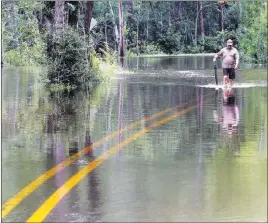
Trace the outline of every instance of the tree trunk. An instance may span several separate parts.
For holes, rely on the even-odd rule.
[[[181,6],[182,2],[180,0],[178,3],[178,21],[182,20],[181,19]]]
[[[76,7],[78,7],[77,12],[77,19],[78,19],[76,24],[76,28],[77,28],[79,34],[81,32],[79,28],[79,26],[81,22],[80,23],[81,19],[80,21],[81,15],[81,4],[82,3],[78,2],[78,6]]]
[[[204,28],[204,24],[203,9],[203,3],[204,2],[200,1],[200,22],[201,34],[202,42],[204,42],[204,35],[205,37]]]
[[[199,14],[201,11],[203,16],[203,9],[207,7],[209,7],[212,5],[210,4],[203,6],[203,3],[201,6],[203,7],[199,9],[198,5],[199,7],[198,1],[197,4],[197,11],[195,25],[195,31],[194,44],[197,45],[197,36],[198,20]],[[204,36],[204,26],[202,21],[201,33],[202,33],[202,31]],[[203,36],[201,37],[203,38]],[[202,30],[203,28],[203,31]]]
[[[69,10],[68,16],[68,20],[67,20],[69,25],[75,27],[76,27],[78,22],[79,8],[79,2],[77,1],[69,1],[68,3],[74,6],[76,8],[74,9],[76,10],[72,11]]]
[[[19,37],[18,27],[18,23],[16,19],[15,7],[15,3],[12,2],[10,5],[9,16],[8,15],[9,19],[7,19],[11,22],[12,26],[11,25],[12,29],[12,32],[14,36],[13,36],[15,48],[17,49],[18,48],[20,44]]]
[[[105,40],[108,47],[108,43],[107,30],[107,22],[105,20]]]
[[[240,20],[238,21],[242,22],[243,12],[243,7],[242,2],[237,3],[239,4],[239,16]]]
[[[41,14],[39,11],[35,11],[35,15],[38,21],[38,26],[39,32],[43,34],[44,33],[47,31],[50,32],[52,32],[52,29],[54,20],[54,16],[53,11],[55,8],[55,1],[49,1],[51,2],[45,1],[44,4],[44,6],[41,12]]]
[[[149,33],[148,28],[149,30],[149,16],[150,12],[148,8],[147,24],[146,27],[146,51],[148,54],[148,47],[147,49],[148,43],[148,39]]]
[[[220,6],[221,10],[221,30],[223,33],[224,29],[224,18],[223,9],[223,5]]]
[[[118,48],[119,43],[119,39],[118,28],[115,22],[115,19],[111,3],[110,1],[108,2],[110,7],[110,12],[112,16],[112,23],[114,27],[115,37],[116,44],[116,48]]]
[[[56,34],[57,34],[63,30],[64,26],[64,5],[65,1],[63,0],[56,0],[55,2],[55,6],[54,23],[54,30]]]
[[[85,33],[88,37],[90,29],[90,24],[91,22],[93,9],[94,5],[94,1],[87,1],[86,4],[85,19],[84,18],[85,29]]]
[[[169,28],[171,25],[171,12],[170,14],[171,8],[171,3],[169,1],[168,5],[169,3]]]
[[[68,22],[70,15],[68,8],[66,11],[65,9],[64,16],[64,24],[70,24]]]
[[[3,52],[4,52],[3,47],[3,40],[1,37],[1,67],[5,66],[4,65],[4,61]],[[1,35],[3,36],[2,33]]]
[[[119,12],[119,50],[118,48],[119,52],[119,56],[121,57],[124,57],[124,26],[123,13],[123,9],[122,0],[118,0]]]
[[[139,11],[138,16],[137,20],[136,18],[137,23],[136,28],[137,32],[136,45],[136,52],[138,56],[139,54],[139,24],[140,10],[140,5],[139,3],[139,8],[138,13]]]
[[[160,26],[161,24],[160,31],[162,35],[162,33],[163,22],[162,19],[162,10],[161,12],[161,18],[160,22],[161,20]]]
[[[139,54],[139,43],[138,45],[139,39],[139,23],[137,20],[137,32],[136,45],[136,52],[138,56]]]
[[[194,41],[194,45],[197,45],[197,34],[198,24],[199,10],[199,5],[197,1],[197,10],[195,24],[195,32]]]
[[[133,1],[132,0],[128,0],[129,10],[131,21],[131,23],[134,23],[135,19],[134,21],[134,16]]]

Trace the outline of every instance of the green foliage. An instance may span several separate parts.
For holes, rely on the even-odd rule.
[[[59,84],[51,84],[47,87],[49,87],[50,92],[59,92],[70,91],[74,89],[75,89],[75,88],[69,85]]]
[[[229,31],[225,30],[224,32],[218,31],[220,32],[216,32],[216,35],[211,37],[209,36],[205,36],[204,39],[204,43],[202,44],[204,48],[204,51],[208,53],[209,52],[217,52],[222,48],[226,46],[226,42],[228,39],[232,39],[234,43],[234,46],[239,49],[239,43],[241,36],[242,35],[238,32],[234,31]]]
[[[267,56],[267,2],[263,3],[263,7],[261,9],[260,3],[252,2],[245,5],[245,10],[244,17],[245,25],[241,29],[243,32],[243,38],[241,38],[241,45],[244,53],[252,58],[255,62],[268,63]]]
[[[91,56],[91,62],[92,66],[91,69],[98,71],[94,73],[96,73],[99,75],[99,79],[102,80],[109,79],[114,72],[115,74],[115,71],[117,67],[117,60],[118,56],[117,51],[113,51],[106,43],[104,46],[104,49],[101,48],[100,50],[102,54],[102,57],[99,55],[93,50],[92,49]]]
[[[104,49],[100,49],[100,50],[103,54],[104,61],[111,65],[117,64],[116,63],[118,55],[117,51],[113,51],[108,45],[107,42],[104,46]]]
[[[97,81],[102,79],[100,70],[101,60],[100,58],[94,50],[91,50],[90,53],[90,65],[89,72],[95,76],[93,80],[93,81]]]
[[[204,39],[204,52],[215,52],[219,51],[221,47],[221,42],[222,42],[221,40],[219,45],[218,39],[217,35],[216,37],[205,36]]]
[[[196,53],[200,53],[205,52],[203,50],[203,46],[199,45],[193,46],[195,45],[190,45],[189,47],[188,45],[184,51],[185,53],[196,54]]]
[[[64,32],[60,34],[48,29],[41,31],[40,27],[45,25],[41,19],[44,12],[53,22],[53,15],[55,12],[53,4],[39,3],[29,0],[25,0],[18,2],[5,2],[2,7],[3,19],[2,21],[3,27],[4,64],[9,64],[17,66],[26,65],[48,65],[48,74],[42,78],[49,85],[51,90],[58,90],[81,87],[104,79],[100,66],[102,61],[93,49],[94,44],[90,45],[84,39],[83,33],[72,30],[67,24]],[[104,54],[105,62],[111,65],[111,70],[114,68],[116,53],[107,48]],[[72,13],[76,10],[76,6],[68,2],[65,9]],[[83,16],[78,17],[83,21]],[[36,19],[39,14],[39,20]]]
[[[220,23],[222,17],[216,2],[203,2],[204,39],[201,38],[201,28],[200,17],[196,24],[197,13],[201,4],[195,1],[167,2],[159,2],[124,1],[124,17],[125,25],[124,30],[127,52],[127,56],[131,56],[143,54],[153,54],[202,53],[216,52],[225,46],[226,39],[233,39],[243,59],[252,59],[256,62],[267,63],[267,37],[267,2],[228,2],[223,9],[224,15],[224,32],[220,32],[221,28]],[[79,56],[71,63],[67,62],[70,58],[62,65],[62,53],[64,47],[59,45],[61,49],[55,59],[50,60],[50,68],[56,72],[60,79],[53,78],[52,83],[60,81],[65,83],[63,75],[59,75],[56,64],[60,62],[61,66],[65,70],[71,68],[65,75],[72,77],[70,73],[77,72],[75,85],[88,80],[93,80],[95,75],[99,80],[101,69],[97,67],[104,61],[114,67],[118,47],[115,36],[114,21],[118,25],[118,3],[111,1],[115,19],[111,16],[110,5],[105,1],[96,1],[94,5],[93,16],[98,22],[88,37],[90,41],[84,41],[84,10],[86,6],[85,2],[74,3],[70,2],[65,4],[65,28],[71,26],[80,34],[75,37],[86,48],[86,52],[69,50],[66,54]],[[48,22],[53,27],[53,18],[55,11],[54,5],[50,2],[38,2],[31,0],[25,0],[16,2],[4,2],[2,9],[3,45],[5,62],[15,65],[27,65],[46,64],[46,54],[44,50],[47,44],[48,49],[54,48],[53,44],[58,44],[58,37],[54,36],[48,41],[44,38],[49,30],[39,27],[45,27],[47,21],[42,20],[42,14],[46,15]],[[74,20],[70,25],[67,20],[77,12],[78,24]],[[38,21],[36,11],[40,12]],[[101,52],[103,59],[98,56]],[[83,61],[79,66],[78,60]],[[82,54],[87,56],[82,59]],[[89,54],[92,54],[89,61]]]
[[[148,44],[146,49],[146,53],[149,54],[159,54],[163,53],[160,49],[158,45],[156,45]]]
[[[170,30],[166,33],[168,34],[164,36],[159,40],[159,46],[161,50],[165,53],[170,54],[178,52],[181,49],[180,34],[178,33],[172,31],[174,30]]]
[[[68,85],[72,87],[81,87],[86,85],[90,82],[99,81],[98,72],[98,65],[96,61],[92,55],[88,56],[88,48],[85,42],[73,29],[69,28],[62,31],[61,35],[55,35],[52,39],[53,53],[49,60],[48,79],[50,84],[59,84]],[[89,59],[91,59],[91,64],[89,64]]]
[[[46,62],[44,53],[45,45],[43,40],[39,34],[38,28],[38,24],[36,19],[32,13],[33,8],[39,8],[43,4],[30,1],[21,1],[16,3],[12,2],[8,2],[3,5],[2,10],[4,15],[2,20],[3,34],[4,62],[9,64],[18,66],[33,65],[42,65]]]
[[[41,65],[46,63],[46,59],[44,53],[44,43],[37,44],[31,47],[29,46],[24,42],[20,45],[19,49],[14,49],[7,51],[4,55],[4,61],[9,64],[11,65],[20,66],[26,66]]]
[[[129,49],[128,51],[127,49],[127,57],[133,57],[137,55],[138,54],[136,54],[131,50],[133,49]]]

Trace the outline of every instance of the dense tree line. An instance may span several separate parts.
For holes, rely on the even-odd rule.
[[[67,1],[59,0],[48,2],[24,0],[22,1],[2,2],[2,28],[4,54],[6,61],[21,63],[20,58],[15,58],[24,52],[26,59],[40,62],[45,61],[44,57],[55,59],[57,37],[70,28],[75,32],[75,38],[83,40],[88,47],[85,52],[88,61],[90,49],[101,54],[103,49],[107,46],[115,51],[119,52],[119,56],[164,53],[168,54],[217,52],[224,45],[227,38],[233,39],[244,59],[252,59],[258,62],[267,62],[267,36],[267,2],[263,1],[250,2],[212,1],[144,1],[130,0],[124,1],[120,0],[108,1]],[[90,30],[92,18],[97,21],[97,25]]]

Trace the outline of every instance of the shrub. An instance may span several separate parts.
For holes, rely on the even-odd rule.
[[[204,51],[203,52],[203,47],[199,45],[195,45],[197,46],[187,46],[184,52],[187,53],[195,54],[198,53],[203,53]]]
[[[159,44],[160,48],[164,53],[171,54],[175,53],[181,50],[180,46],[181,47],[180,39],[180,35],[177,31],[177,33],[172,32],[172,30],[171,30],[167,32],[167,35],[166,35],[160,39]]]
[[[49,61],[48,76],[47,76],[50,84],[59,84],[68,85],[73,88],[82,87],[87,85],[91,82],[97,82],[101,79],[99,77],[98,62],[91,51],[89,54],[89,48],[83,38],[80,37],[75,31],[70,28],[68,28],[59,35],[52,37],[52,41],[51,45],[49,49],[51,52],[48,59]]]
[[[107,43],[105,44],[104,45],[104,49],[101,48],[100,50],[103,54],[104,61],[108,63],[109,65],[113,65],[116,64],[117,58],[118,58],[118,54],[117,51],[113,51],[108,45]]]

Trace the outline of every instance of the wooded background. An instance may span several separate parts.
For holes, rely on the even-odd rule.
[[[225,41],[229,38],[233,39],[236,47],[240,50],[243,59],[249,59],[255,62],[267,63],[267,2],[263,1],[250,2],[246,1],[171,1],[138,1],[134,0],[94,1],[41,1],[21,0],[23,1],[2,2],[2,41],[5,59],[15,62],[19,52],[25,55],[26,60],[41,63],[44,56],[51,54],[54,50],[51,38],[46,37],[48,33],[53,34],[52,38],[68,27],[72,27],[81,38],[85,39],[91,48],[99,54],[106,44],[121,56],[128,56],[144,54],[152,54],[205,53],[216,52],[225,45]],[[92,18],[96,19],[97,24],[92,30],[88,29]]]

